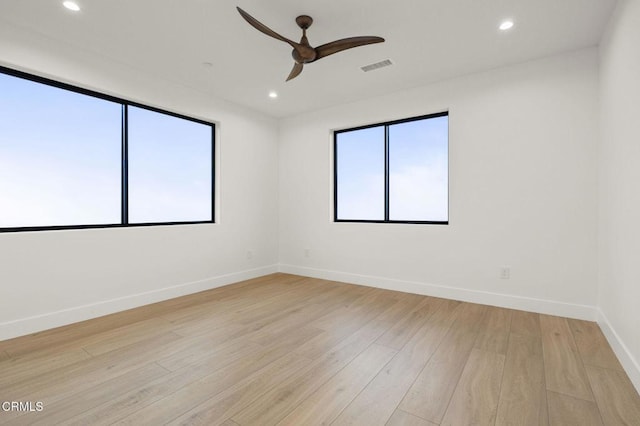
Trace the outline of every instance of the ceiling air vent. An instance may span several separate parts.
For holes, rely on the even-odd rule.
[[[364,72],[368,72],[374,70],[384,67],[392,65],[392,64],[391,60],[387,59],[382,61],[365,66],[361,67],[361,68]]]

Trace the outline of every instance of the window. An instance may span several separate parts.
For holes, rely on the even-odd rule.
[[[0,227],[67,226],[79,224],[115,224],[121,221],[121,108],[119,104],[0,73]]]
[[[334,132],[334,221],[339,222],[372,222],[448,224],[448,112],[435,114]]]
[[[90,91],[0,67],[0,231],[14,231],[161,224],[196,223],[213,222],[214,124],[154,109]]]
[[[136,107],[128,107],[128,165],[129,207],[128,218],[130,223],[176,222],[210,221],[212,210],[212,127],[208,125]]]

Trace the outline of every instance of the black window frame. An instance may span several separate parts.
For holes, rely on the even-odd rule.
[[[389,162],[389,127],[398,124],[435,118],[440,117],[449,116],[449,111],[435,113],[383,122],[343,129],[333,131],[333,223],[373,223],[406,224],[449,225],[448,216],[446,221],[395,220],[389,219],[389,184],[390,180],[389,171],[390,167]],[[372,128],[375,127],[384,127],[384,198],[384,213],[385,219],[381,220],[361,219],[338,219],[338,157],[337,140],[339,134],[344,133]],[[447,179],[447,211],[449,211],[449,183]],[[449,155],[447,155],[447,175],[449,175]],[[447,148],[449,145],[449,132],[447,132]]]
[[[215,223],[215,207],[216,181],[215,177],[216,165],[216,124],[208,121],[165,110],[81,87],[6,67],[0,65],[0,73],[69,91],[120,104],[122,112],[121,157],[121,214],[120,223],[40,226],[10,227],[0,227],[0,233],[61,230],[88,229],[142,227],[177,225],[210,224]],[[209,126],[211,127],[211,220],[160,222],[136,223],[128,223],[128,119],[127,110],[130,105],[136,107]]]

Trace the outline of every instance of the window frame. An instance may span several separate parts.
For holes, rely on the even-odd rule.
[[[337,130],[333,130],[333,223],[362,223],[407,224],[449,225],[449,213],[446,221],[395,220],[389,219],[389,200],[390,172],[389,155],[390,151],[389,146],[389,127],[393,125],[441,117],[449,117],[449,111],[443,111],[441,112],[371,124]],[[384,127],[384,134],[385,138],[384,143],[384,205],[385,219],[381,220],[359,219],[338,219],[338,134],[368,129],[375,127]],[[449,133],[447,129],[447,176],[449,177]],[[449,178],[447,180],[447,213],[449,210],[450,197],[449,194]]]
[[[0,233],[61,230],[117,228],[204,224],[214,224],[216,216],[215,202],[216,196],[216,123],[192,117],[118,97],[25,72],[6,67],[0,65],[0,73],[92,97],[120,104],[122,113],[121,132],[121,205],[120,223],[66,225],[9,227],[0,227]],[[128,119],[127,110],[131,106],[209,126],[211,127],[211,220],[185,221],[128,223],[128,133]]]

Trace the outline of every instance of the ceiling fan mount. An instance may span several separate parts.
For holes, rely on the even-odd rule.
[[[305,30],[309,28],[312,24],[313,20],[310,16],[306,15],[301,15],[296,18],[296,22],[301,29]]]
[[[286,81],[288,81],[298,76],[303,71],[303,65],[314,62],[322,58],[341,51],[369,44],[384,42],[384,38],[373,36],[367,36],[351,37],[330,42],[314,48],[309,43],[307,38],[306,31],[313,24],[313,19],[307,15],[300,15],[295,19],[298,26],[302,29],[303,33],[300,42],[293,41],[275,32],[254,18],[239,7],[237,7],[238,12],[248,23],[261,32],[269,36],[284,42],[293,47],[292,56],[294,60],[294,66]]]

